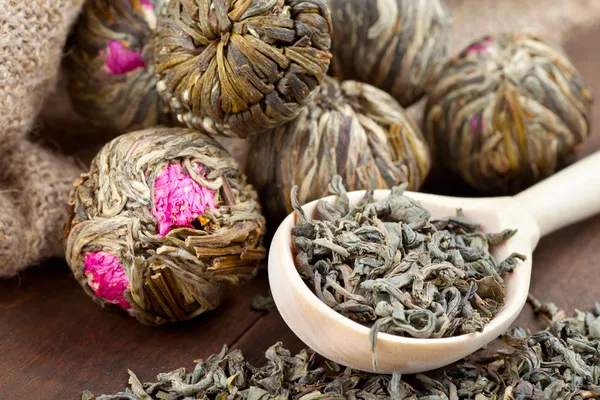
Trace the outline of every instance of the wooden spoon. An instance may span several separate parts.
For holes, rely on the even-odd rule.
[[[529,289],[533,252],[540,237],[600,212],[600,152],[584,159],[514,197],[480,198],[458,198],[419,193],[407,193],[431,212],[433,219],[455,214],[457,208],[462,208],[466,216],[481,225],[482,231],[497,232],[507,228],[518,228],[518,233],[503,245],[496,247],[493,253],[497,260],[505,258],[513,252],[523,253],[528,258],[506,277],[507,293],[506,303],[502,310],[485,328],[482,332],[447,338],[429,339],[406,338],[380,332],[377,341],[377,371],[373,369],[369,329],[341,315],[319,300],[302,280],[296,269],[293,257],[291,230],[296,222],[295,214],[289,215],[278,228],[272,243],[269,256],[269,279],[273,297],[280,313],[287,324],[302,341],[324,357],[346,366],[365,371],[383,373],[415,373],[435,369],[452,363],[478,350],[506,331],[524,307]],[[302,206],[308,217],[315,216],[317,201]],[[361,200],[365,191],[349,193],[350,203],[355,204]],[[390,190],[377,190],[374,198],[381,199],[388,195]],[[330,202],[336,201],[336,196],[325,198]]]

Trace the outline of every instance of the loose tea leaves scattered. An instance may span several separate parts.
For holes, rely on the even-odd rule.
[[[436,338],[478,332],[497,314],[504,304],[505,290],[502,274],[513,269],[523,256],[514,254],[498,264],[489,252],[489,247],[507,241],[517,231],[507,230],[495,235],[480,232],[477,225],[463,216],[460,209],[456,216],[430,221],[430,213],[417,202],[404,194],[405,185],[393,188],[388,197],[375,201],[372,191],[368,191],[363,200],[356,206],[350,206],[346,191],[338,175],[331,183],[331,192],[340,196],[336,205],[320,200],[317,220],[308,221],[297,199],[297,187],[292,192],[292,199],[299,221],[292,231],[295,247],[296,266],[300,274],[319,299],[339,313],[357,322],[370,327],[374,355],[377,333],[382,332],[418,338]]]
[[[213,133],[237,137],[244,137],[276,127],[296,117],[312,97],[326,74],[330,63],[331,21],[325,0],[251,0],[243,1],[209,0],[198,2],[186,0],[171,0],[159,20],[156,37],[156,69],[160,79],[157,88],[181,122],[191,127],[200,127]]]
[[[543,304],[542,309],[555,311],[548,317],[552,321],[547,329],[532,335],[520,327],[504,337],[504,346],[493,353],[483,351],[450,367],[433,377],[423,374],[412,376],[366,374],[326,361],[321,368],[313,353],[304,350],[293,356],[278,343],[266,350],[267,365],[257,368],[246,362],[240,350],[228,352],[226,347],[218,354],[198,363],[193,372],[186,373],[184,368],[158,375],[157,382],[143,383],[130,371],[129,388],[117,394],[99,396],[96,400],[233,399],[260,400],[310,400],[325,399],[332,400],[383,399],[398,400],[404,399],[443,400],[451,399],[504,400],[522,399],[577,400],[600,398],[598,347],[600,343],[600,304],[593,313],[577,311],[573,318],[564,318],[561,311],[551,304]],[[94,400],[93,394],[85,390],[81,400]]]
[[[332,78],[326,77],[316,98],[296,119],[278,128],[252,138],[251,153],[246,170],[251,182],[257,188],[270,222],[281,220],[293,210],[289,194],[294,185],[299,185],[298,196],[301,204],[326,196],[330,180],[337,174],[342,176],[350,190],[373,189],[387,189],[407,182],[410,190],[417,190],[426,178],[430,167],[430,153],[424,137],[417,126],[398,103],[388,94],[372,86],[354,81],[338,82]]]
[[[269,312],[275,309],[276,307],[274,300],[270,292],[267,296],[263,296],[259,295],[255,296],[252,302],[252,308],[257,311]]]
[[[428,142],[442,165],[460,176],[473,187],[488,194],[510,194],[515,193],[547,177],[568,162],[589,136],[592,98],[590,89],[585,86],[581,76],[560,48],[553,46],[530,34],[518,33],[485,37],[474,43],[448,64],[431,90],[425,114],[425,123]]]
[[[331,10],[334,33],[332,37],[332,51],[333,57],[329,73],[340,80],[353,79],[371,84],[391,94],[404,107],[408,107],[422,97],[427,89],[434,81],[448,58],[450,43],[450,20],[449,11],[442,0],[397,0],[377,1],[355,0],[327,0]]]
[[[152,56],[151,35],[156,26],[156,13],[163,0],[90,0],[85,3],[82,13],[75,27],[70,43],[67,47],[68,89],[74,109],[90,123],[110,130],[113,135],[133,130],[152,127],[167,121],[166,110],[156,90],[156,79]]]
[[[517,328],[504,336],[503,342],[510,350],[501,349],[493,354],[477,353],[446,372],[448,381],[461,382],[456,392],[459,398],[475,398],[485,395],[487,399],[548,399],[552,400],[600,398],[600,366],[599,357],[600,335],[600,305],[597,304],[593,312],[583,312],[576,309],[574,317],[564,318],[564,312],[551,303],[541,303],[533,298],[534,308],[545,314],[550,323],[548,328],[533,335],[523,328]]]
[[[199,361],[193,372],[187,373],[183,368],[157,375],[158,382],[151,383],[141,383],[135,374],[130,371],[130,388],[117,394],[99,396],[95,400],[155,400],[162,399],[268,400],[367,399],[390,398],[379,396],[407,394],[407,385],[400,380],[400,376],[376,376],[347,369],[340,374],[342,367],[330,362],[324,367],[315,367],[315,353],[304,350],[295,355],[284,348],[281,343],[276,343],[267,350],[265,354],[267,365],[257,368],[248,363],[240,350],[229,351],[226,345],[219,354],[209,356],[205,361]],[[95,397],[87,391],[82,394],[82,400],[90,400]]]
[[[70,201],[71,212],[67,222],[67,260],[77,279],[92,298],[101,305],[117,305],[145,324],[154,324],[186,320],[217,307],[228,293],[242,281],[253,276],[266,253],[262,243],[265,225],[256,193],[239,172],[237,163],[219,144],[205,135],[189,129],[173,128],[156,128],[126,134],[107,144],[93,160],[90,171],[75,182]]]

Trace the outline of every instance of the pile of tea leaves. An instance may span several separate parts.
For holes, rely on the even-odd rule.
[[[517,231],[506,230],[497,234],[484,233],[458,209],[457,215],[433,221],[429,212],[412,198],[404,195],[405,186],[395,187],[386,198],[377,201],[370,190],[356,206],[351,206],[341,179],[338,175],[330,184],[330,191],[340,197],[335,205],[322,199],[318,204],[318,216],[314,221],[308,221],[296,198],[296,190],[292,190],[292,201],[300,222],[292,229],[297,270],[319,299],[342,315],[371,328],[373,347],[378,332],[418,338],[439,338],[482,331],[484,327],[502,308],[505,298],[505,286],[501,275],[513,269],[524,256],[515,253],[498,264],[490,253],[490,247],[501,243],[512,237]]]
[[[482,350],[445,371],[445,376],[440,382],[450,389],[452,382],[456,383],[457,391],[445,391],[446,398],[453,399],[466,398],[489,399],[528,399],[537,400],[546,399],[555,400],[600,398],[600,305],[597,303],[593,312],[584,312],[576,310],[573,316],[569,318],[552,303],[542,303],[530,297],[536,312],[545,315],[549,324],[546,329],[533,334],[522,328],[516,328],[504,335],[502,342],[505,346],[489,355]]]
[[[99,396],[95,400],[190,400],[194,399],[237,400],[330,400],[337,399],[389,400],[411,399],[434,400],[451,399],[503,400],[526,399],[577,400],[600,398],[600,305],[592,312],[576,311],[572,318],[568,318],[552,304],[541,304],[534,300],[534,305],[537,310],[548,315],[549,327],[533,335],[518,327],[504,337],[502,347],[491,354],[482,351],[448,368],[435,378],[422,374],[404,377],[399,374],[389,375],[375,375],[344,368],[331,362],[320,363],[312,352],[303,350],[294,356],[279,343],[269,348],[265,355],[266,365],[258,368],[248,364],[240,350],[229,351],[225,346],[220,353],[198,362],[194,370],[188,373],[182,368],[158,375],[156,382],[142,384],[135,374],[130,371],[129,388],[117,394]],[[86,390],[80,399],[91,400],[95,397]]]

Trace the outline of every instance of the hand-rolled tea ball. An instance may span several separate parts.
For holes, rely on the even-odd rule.
[[[297,116],[314,94],[328,69],[330,61],[331,21],[325,0],[249,0],[245,1],[209,0],[194,2],[183,0],[171,0],[159,19],[155,42],[156,70],[160,78],[157,88],[179,120],[191,127],[201,127],[211,133],[243,138],[281,125]]]
[[[329,73],[340,80],[349,79],[365,82],[380,88],[393,95],[403,107],[407,107],[420,99],[439,73],[448,58],[450,43],[450,20],[449,11],[442,0],[328,0],[334,29],[332,40],[332,52],[333,56]]]
[[[237,163],[216,141],[201,133],[185,128],[155,128],[128,133],[106,144],[93,160],[90,171],[75,182],[69,201],[70,213],[66,226],[67,240],[66,258],[76,278],[91,297],[99,304],[120,307],[143,323],[152,324],[186,320],[217,307],[229,292],[245,279],[252,277],[265,254],[262,242],[265,225],[255,190],[239,172]]]
[[[584,84],[581,76],[561,50],[530,34],[513,33],[485,37],[470,46],[448,64],[430,93],[425,115],[426,134],[433,151],[444,167],[459,175],[474,188],[489,194],[508,194],[515,193],[545,178],[567,163],[590,134],[591,92]]]
[[[258,190],[270,222],[279,220],[293,211],[290,195],[293,186],[298,185],[298,198],[301,204],[329,195],[328,186],[335,175],[341,175],[349,190],[390,188],[406,182],[410,190],[417,190],[423,182],[430,168],[430,156],[428,147],[419,129],[398,103],[388,94],[372,86],[354,81],[339,82],[328,76],[323,82],[318,95],[296,119],[278,128],[252,138],[246,170],[250,180]]]
[[[156,25],[156,11],[163,0],[89,0],[85,4],[81,15],[75,27],[67,50],[68,90],[74,109],[92,124],[119,133],[155,126],[165,119],[167,109],[162,102],[156,90],[156,79],[152,57],[151,35]]]

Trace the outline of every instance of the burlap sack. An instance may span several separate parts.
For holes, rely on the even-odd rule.
[[[2,154],[3,169],[1,173],[0,208],[0,276],[12,276],[22,268],[54,256],[63,256],[62,231],[66,216],[66,205],[67,197],[73,182],[81,174],[81,169],[69,158],[27,140],[19,140]]]
[[[41,109],[49,95],[54,91],[60,66],[62,50],[69,30],[84,0],[0,0],[0,276],[11,276],[24,267],[37,263],[45,258],[62,255],[61,232],[66,213],[65,204],[71,182],[80,174],[80,169],[70,160],[30,141],[28,136]]]

